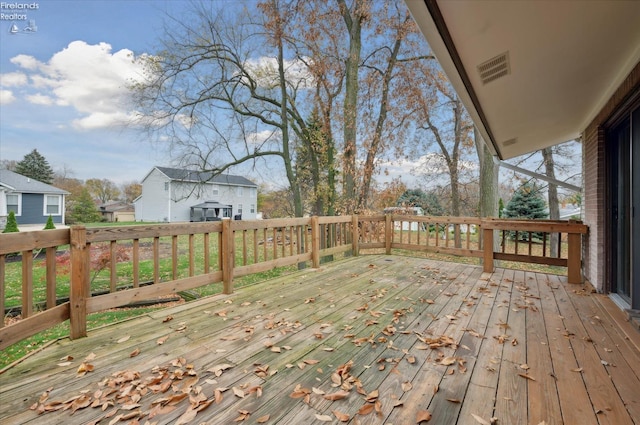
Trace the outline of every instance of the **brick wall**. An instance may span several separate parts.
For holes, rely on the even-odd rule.
[[[599,292],[605,292],[609,290],[605,275],[606,269],[605,265],[607,244],[605,238],[605,218],[608,207],[606,203],[606,173],[605,150],[605,133],[604,124],[624,101],[629,94],[640,89],[640,64],[639,62],[597,116],[585,130],[582,135],[583,143],[583,156],[584,204],[585,222],[589,227],[589,233],[586,238],[584,246],[584,274],[586,279],[590,281]]]

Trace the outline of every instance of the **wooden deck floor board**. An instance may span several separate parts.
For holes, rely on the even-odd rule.
[[[556,382],[557,391],[562,413],[562,418],[556,418],[556,421],[560,419],[565,423],[597,424],[598,420],[594,413],[584,380],[579,370],[579,366],[573,351],[563,316],[559,313],[556,297],[563,299],[566,295],[564,286],[556,276],[538,275],[538,287],[540,291],[542,311],[545,325],[552,365],[551,371]]]
[[[490,307],[490,315],[483,334],[484,338],[481,341],[481,345],[462,407],[458,423],[463,424],[475,422],[473,414],[488,421],[493,417],[496,400],[496,395],[502,360],[504,345],[499,343],[497,338],[504,333],[499,324],[507,322],[508,312],[511,293],[511,283],[507,284],[503,283],[506,270],[500,269],[489,279],[489,287],[493,289],[491,293],[494,298],[494,302],[486,307]]]
[[[483,335],[486,329],[492,308],[487,308],[483,303],[487,294],[492,294],[488,287],[488,282],[480,279],[478,275],[473,275],[474,282],[470,282],[473,286],[471,292],[463,301],[460,318],[456,320],[454,325],[447,329],[446,335],[451,336],[459,343],[452,356],[457,360],[456,364],[448,367],[439,384],[428,407],[433,416],[434,421],[441,423],[457,423],[462,404],[466,397],[467,390],[473,371],[476,365],[476,359],[479,352],[481,339],[478,335]],[[496,299],[492,297],[491,303]]]
[[[323,265],[320,270],[304,270],[291,275],[239,289],[236,293],[193,302],[91,332],[89,337],[75,341],[62,340],[32,356],[0,375],[0,423],[14,424],[64,423],[69,425],[90,423],[104,416],[100,409],[87,408],[70,415],[69,411],[39,415],[28,409],[48,387],[53,387],[50,399],[62,400],[97,388],[98,382],[121,370],[136,370],[146,377],[154,366],[166,365],[182,356],[197,373],[204,395],[211,399],[215,388],[228,388],[219,404],[214,403],[198,414],[194,423],[221,424],[235,423],[243,410],[251,414],[238,423],[252,423],[268,416],[267,424],[323,424],[325,416],[338,423],[333,411],[349,414],[351,424],[414,424],[419,411],[428,410],[434,415],[430,423],[478,424],[473,415],[488,421],[496,415],[499,424],[632,423],[637,412],[634,389],[640,388],[637,361],[640,353],[627,327],[618,327],[615,316],[588,294],[578,294],[579,285],[568,285],[565,278],[497,269],[493,274],[483,274],[480,267],[406,257],[371,255]],[[349,375],[360,382],[364,392],[378,391],[380,413],[357,414],[362,405],[376,406],[352,388],[344,399],[333,401],[311,391],[308,402],[288,396],[299,386],[327,393],[339,391],[330,377],[341,365],[352,361]],[[190,404],[185,399],[174,411],[152,418],[159,424],[175,424]],[[448,336],[459,345],[429,350],[419,338]],[[75,371],[84,357],[95,352],[94,371],[78,378]],[[246,390],[260,386],[261,398],[254,392],[239,398],[231,388]],[[69,367],[56,366],[67,353],[76,353]],[[146,396],[142,408],[148,412],[150,403],[167,394]],[[226,362],[231,366],[217,377],[211,368]],[[450,365],[439,364],[444,357],[464,361]],[[257,376],[257,368],[268,366],[269,375]],[[618,364],[619,370],[601,364],[602,359]],[[157,339],[168,334],[170,339],[158,346]],[[526,380],[518,373],[528,373],[537,380]],[[128,355],[137,347],[141,352],[136,358]],[[496,338],[509,335],[502,345]],[[271,351],[271,344],[280,348],[280,352]],[[104,425],[114,418],[104,419],[98,423]],[[571,372],[582,366],[586,372]]]
[[[562,425],[562,415],[557,390],[557,384],[550,352],[550,343],[548,339],[543,310],[544,301],[549,300],[549,295],[542,292],[539,287],[546,284],[538,280],[541,275],[534,273],[527,273],[526,284],[528,288],[525,300],[527,304],[525,309],[527,326],[526,344],[527,350],[527,364],[529,369],[524,372],[535,377],[536,381],[528,381],[528,422],[538,424],[543,422],[549,425]]]
[[[523,280],[524,274],[520,271],[507,270],[502,281],[512,284],[510,302],[507,308],[507,318],[505,322],[496,324],[502,333],[498,338],[503,338],[503,350],[497,389],[494,416],[500,418],[502,423],[509,424],[519,424],[526,423],[528,415],[527,400],[527,379],[522,377],[525,371],[520,366],[526,363],[526,321],[525,313],[517,307],[521,301],[522,292],[519,288],[524,284]]]
[[[613,367],[602,363],[593,342],[581,320],[582,312],[576,311],[569,294],[565,293],[562,297],[557,299],[560,314],[563,316],[569,340],[585,383],[592,406],[600,424],[613,424],[620,425],[633,423],[609,376],[608,368]],[[589,296],[587,294],[578,296]]]

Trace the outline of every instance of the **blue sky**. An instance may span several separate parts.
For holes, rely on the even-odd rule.
[[[169,165],[162,153],[145,141],[144,135],[121,124],[127,117],[125,80],[136,77],[137,70],[130,57],[153,52],[167,14],[178,16],[185,2],[181,0],[160,1],[156,0],[43,0],[32,2],[10,0],[2,3],[0,26],[0,160],[20,160],[33,149],[38,149],[56,171],[64,169],[71,170],[76,179],[107,178],[119,183],[142,179],[153,165]],[[37,9],[10,9],[15,4],[37,5]],[[17,34],[9,32],[14,23],[18,29]],[[28,31],[34,24],[37,31]]]

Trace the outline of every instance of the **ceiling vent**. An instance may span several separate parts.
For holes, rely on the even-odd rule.
[[[510,74],[510,65],[508,52],[505,52],[477,66],[478,71],[483,85]]]
[[[512,139],[507,140],[502,143],[503,147],[507,147],[513,145],[517,143],[517,139],[516,138],[512,138]]]

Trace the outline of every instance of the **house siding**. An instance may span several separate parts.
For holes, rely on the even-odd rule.
[[[606,292],[610,290],[609,284],[605,275],[607,269],[606,265],[608,241],[606,239],[606,217],[610,206],[606,204],[607,184],[605,153],[605,130],[604,125],[607,121],[620,107],[629,94],[640,89],[640,64],[639,62],[603,108],[582,134],[583,145],[584,200],[585,224],[589,225],[589,233],[586,237],[584,248],[584,261],[583,270],[585,278],[600,292]]]
[[[19,225],[23,224],[40,224],[45,225],[49,216],[43,214],[44,210],[44,194],[38,194],[25,193],[21,194],[22,200],[21,216],[16,215],[16,221]],[[63,215],[52,215],[53,222],[57,224],[62,224]]]
[[[152,171],[142,183],[142,196],[140,200],[135,203],[135,217],[136,221],[151,222],[159,222],[170,221],[169,212],[170,196],[170,192],[164,190],[165,182],[170,184],[170,179],[155,168]]]

